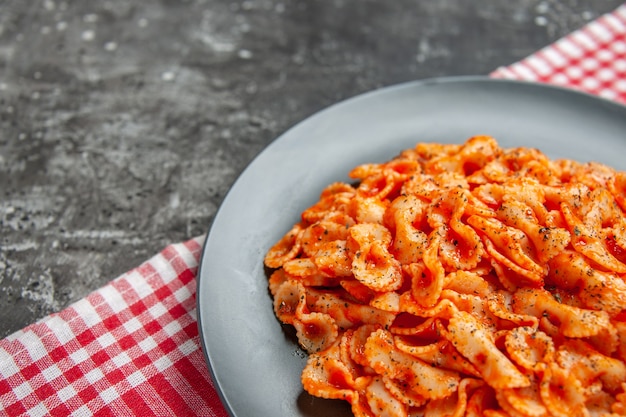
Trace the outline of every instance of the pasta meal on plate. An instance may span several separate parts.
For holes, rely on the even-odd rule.
[[[301,377],[304,389],[314,396],[348,401],[354,416],[458,416],[517,417],[626,416],[626,174],[599,163],[582,163],[569,160],[552,160],[538,150],[523,147],[503,149],[492,136],[475,136],[460,144],[419,143],[386,163],[361,164],[349,172],[355,183],[335,183],[325,187],[316,203],[302,212],[301,219],[266,253],[265,264],[270,269],[269,286],[278,320],[295,328],[298,342],[309,355]]]

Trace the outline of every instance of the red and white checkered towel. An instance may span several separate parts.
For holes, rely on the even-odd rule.
[[[132,415],[151,416],[176,415],[227,416],[214,387],[200,347],[195,304],[196,275],[203,237],[171,245],[151,259],[59,313],[51,315],[0,341],[0,411],[8,415],[54,416],[77,415]],[[580,89],[626,104],[626,4],[554,44],[511,66],[497,69],[491,76],[551,83]]]
[[[613,12],[600,17],[579,30],[565,37],[522,60],[507,67],[499,68],[491,74],[492,77],[548,83],[573,88],[626,104],[626,3]]]
[[[196,238],[183,243],[171,245],[142,265],[120,277],[59,313],[51,315],[0,341],[0,407],[7,415],[58,416],[74,415],[79,416],[99,415],[178,416],[193,415],[227,417],[212,383],[199,343],[195,304],[196,274],[203,238]]]

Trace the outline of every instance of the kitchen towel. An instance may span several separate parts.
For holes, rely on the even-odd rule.
[[[198,237],[185,242],[170,245],[152,258],[62,311],[48,316],[0,341],[0,410],[8,415],[55,416],[74,415],[78,416],[99,415],[183,416],[190,415],[225,417],[227,413],[221,403],[203,356],[198,332],[195,302],[196,275],[204,237]],[[497,69],[491,77],[550,83],[581,90],[626,104],[626,4],[611,13],[600,17],[579,30],[515,64]]]
[[[515,79],[527,81],[548,83],[575,89],[626,104],[626,3],[611,13],[603,15],[580,29],[510,66],[499,68],[490,75],[495,78]]]

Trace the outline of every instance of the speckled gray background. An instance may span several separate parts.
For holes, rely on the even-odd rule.
[[[215,0],[109,1],[0,0],[0,338],[51,312],[59,310],[152,256],[166,245],[205,233],[225,193],[246,164],[280,133],[307,116],[335,102],[378,87],[433,76],[484,74],[523,57],[623,3],[615,0],[551,0],[323,1],[305,0],[232,1]]]

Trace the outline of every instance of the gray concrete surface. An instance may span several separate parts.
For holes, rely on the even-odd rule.
[[[59,310],[153,255],[166,245],[205,233],[225,193],[246,164],[284,130],[317,110],[358,93],[401,82],[435,76],[483,74],[520,59],[623,3],[615,0],[423,1],[302,0],[228,1],[222,0],[138,1],[0,0],[0,338],[47,314]]]

